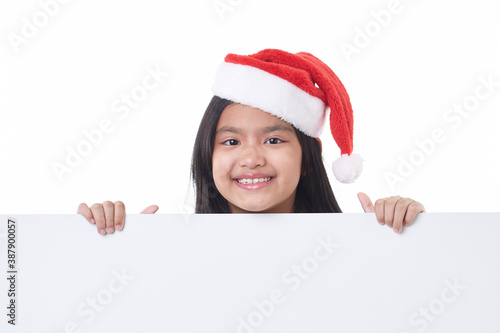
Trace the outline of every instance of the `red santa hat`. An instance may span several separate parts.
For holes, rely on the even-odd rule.
[[[300,52],[295,54],[275,49],[266,49],[251,55],[244,55],[228,54],[216,73],[215,81],[212,89],[216,96],[263,110],[278,117],[291,124],[307,135],[317,138],[321,134],[328,112],[330,116],[330,127],[333,137],[341,151],[341,157],[334,161],[332,167],[335,177],[342,183],[352,183],[358,177],[362,170],[362,158],[358,155],[353,153],[353,113],[348,95],[342,83],[331,69],[320,60],[311,54],[304,52]]]

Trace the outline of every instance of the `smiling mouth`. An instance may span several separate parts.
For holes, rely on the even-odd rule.
[[[262,183],[270,181],[273,177],[267,177],[265,178],[251,178],[235,179],[238,183],[243,184],[255,184]]]

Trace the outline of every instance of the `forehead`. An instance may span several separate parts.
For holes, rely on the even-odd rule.
[[[273,115],[260,109],[241,104],[234,103],[225,108],[221,115],[217,125],[217,129],[224,126],[230,126],[249,129],[273,126],[285,127],[292,130],[294,129],[289,123]]]

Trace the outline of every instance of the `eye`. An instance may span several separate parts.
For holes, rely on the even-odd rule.
[[[265,142],[269,142],[271,144],[277,144],[283,142],[283,140],[276,138],[271,138],[269,139]]]
[[[236,140],[234,139],[230,139],[225,141],[224,140],[223,144],[228,145],[236,145],[240,143]]]

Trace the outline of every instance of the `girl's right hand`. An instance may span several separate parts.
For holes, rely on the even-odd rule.
[[[110,201],[104,201],[102,204],[96,203],[89,208],[84,202],[80,204],[77,212],[85,217],[89,223],[96,224],[98,233],[104,235],[107,233],[114,233],[115,230],[121,231],[123,229],[125,221],[125,205],[120,200],[113,203]],[[153,214],[160,208],[156,205],[151,205],[143,210],[140,214]]]

